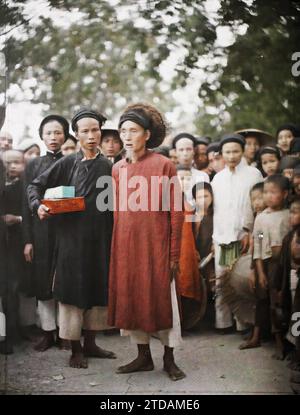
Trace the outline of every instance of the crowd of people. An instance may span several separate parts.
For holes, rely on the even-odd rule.
[[[87,368],[87,357],[116,359],[116,353],[100,348],[96,343],[96,333],[100,331],[116,335],[129,335],[139,354],[131,363],[118,367],[118,373],[154,370],[150,346],[151,337],[158,337],[164,347],[163,366],[170,379],[179,380],[187,375],[175,364],[174,349],[180,342],[184,330],[199,328],[208,303],[215,307],[215,329],[224,335],[236,331],[247,335],[239,350],[259,347],[264,339],[275,339],[277,359],[291,358],[290,368],[300,371],[300,341],[292,329],[293,313],[300,312],[300,128],[292,123],[281,126],[274,135],[254,128],[239,130],[222,136],[218,141],[184,132],[166,138],[166,122],[157,109],[147,104],[136,104],[127,107],[116,126],[110,124],[102,114],[89,108],[83,108],[75,113],[71,121],[72,135],[68,121],[60,115],[50,114],[41,121],[38,134],[48,150],[43,156],[37,139],[24,139],[14,147],[12,136],[3,130],[0,134],[0,313],[0,354],[10,354],[19,339],[34,341],[36,352],[43,352],[54,346],[71,350],[70,367]],[[85,210],[55,215],[43,202],[45,191],[59,186],[74,186],[76,197],[85,197]],[[174,179],[168,190],[171,202],[168,209],[162,209],[164,185],[159,183],[158,209],[142,209],[141,199],[151,204],[153,177]],[[113,209],[99,209],[98,200],[111,194],[115,197]],[[123,208],[130,198],[135,200],[135,209]],[[180,209],[176,208],[176,188],[180,191]],[[107,185],[98,184],[101,177],[111,178]],[[142,178],[149,184],[145,189],[137,178]]]

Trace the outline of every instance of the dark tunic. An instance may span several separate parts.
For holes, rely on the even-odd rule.
[[[32,181],[63,157],[61,152],[55,154],[49,152],[44,156],[35,158],[26,166],[24,177],[24,190],[23,215],[23,240],[24,244],[33,244],[34,256],[33,263],[26,265],[26,271],[25,275],[26,281],[23,292],[29,296],[35,296],[41,301],[52,299],[52,281],[51,270],[55,244],[55,218],[51,218],[47,221],[40,221],[36,214],[32,212],[28,204],[27,193],[27,187]]]
[[[96,204],[96,199],[102,191],[107,192],[106,187],[96,187],[96,183],[99,177],[107,176],[111,184],[111,174],[112,164],[100,154],[95,159],[82,161],[84,153],[80,152],[63,158],[35,180],[28,187],[28,195],[32,209],[37,210],[45,190],[51,188],[62,185],[75,186],[75,196],[85,196],[85,212],[68,213],[57,216],[57,240],[54,259],[54,266],[55,274],[53,287],[54,298],[65,304],[70,304],[82,309],[86,309],[96,306],[106,306],[108,298],[108,277],[113,217],[112,211],[98,211]]]
[[[7,226],[6,232],[7,254],[9,280],[15,280],[18,284],[22,282],[25,261],[23,252],[22,233],[22,227],[21,222],[13,225]],[[22,203],[23,181],[19,180],[5,186],[5,193],[4,214],[9,214],[17,216],[22,216]]]
[[[17,334],[19,309],[19,300],[18,295],[23,278],[25,261],[23,253],[22,232],[22,226],[20,222],[15,224],[6,226],[6,266],[5,289],[2,300],[3,309],[6,316],[6,332],[8,337],[11,338]],[[21,216],[22,210],[22,199],[23,185],[22,181],[18,179],[10,184],[6,184],[4,192],[4,214],[9,214],[17,216]]]

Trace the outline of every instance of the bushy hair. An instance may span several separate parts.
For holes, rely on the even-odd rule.
[[[153,106],[147,103],[134,103],[136,104],[131,104],[126,107],[125,112],[132,110],[137,110],[142,112],[150,119],[151,123],[150,130],[149,128],[151,134],[150,138],[147,143],[147,147],[153,148],[159,146],[162,142],[166,135],[167,129],[167,125],[164,119],[162,114]]]

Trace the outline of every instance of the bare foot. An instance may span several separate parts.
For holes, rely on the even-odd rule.
[[[241,344],[239,347],[240,350],[244,350],[248,349],[261,347],[261,346],[260,342],[258,342],[254,340],[249,339],[249,340]]]
[[[41,341],[34,347],[34,350],[38,351],[43,352],[55,345],[55,343],[54,336],[52,332],[45,332],[43,336]]]
[[[83,350],[84,355],[88,357],[114,359],[116,359],[116,355],[113,352],[105,350],[96,345],[92,346],[94,347],[84,347]]]
[[[62,339],[58,337],[56,341],[56,346],[61,350],[71,350],[71,342],[69,340],[63,339]]]
[[[174,381],[180,380],[186,377],[185,373],[176,365],[174,361],[172,361],[168,362],[164,361],[164,371],[166,371],[170,379]]]
[[[88,362],[86,358],[84,357],[83,353],[77,352],[79,353],[72,353],[72,354],[69,361],[69,366],[75,368],[82,368],[84,369],[88,368]]]
[[[140,356],[128,364],[123,366],[120,366],[116,371],[116,373],[121,374],[131,373],[135,372],[146,371],[151,371],[154,369],[154,365],[151,357],[146,357]]]

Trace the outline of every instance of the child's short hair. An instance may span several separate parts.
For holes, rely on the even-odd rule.
[[[280,174],[275,174],[270,176],[265,180],[264,184],[271,183],[275,184],[277,186],[283,191],[288,191],[290,188],[290,184],[289,179],[285,177]]]
[[[255,191],[259,191],[263,192],[264,182],[260,182],[256,183],[252,188],[251,187],[250,194]]]

